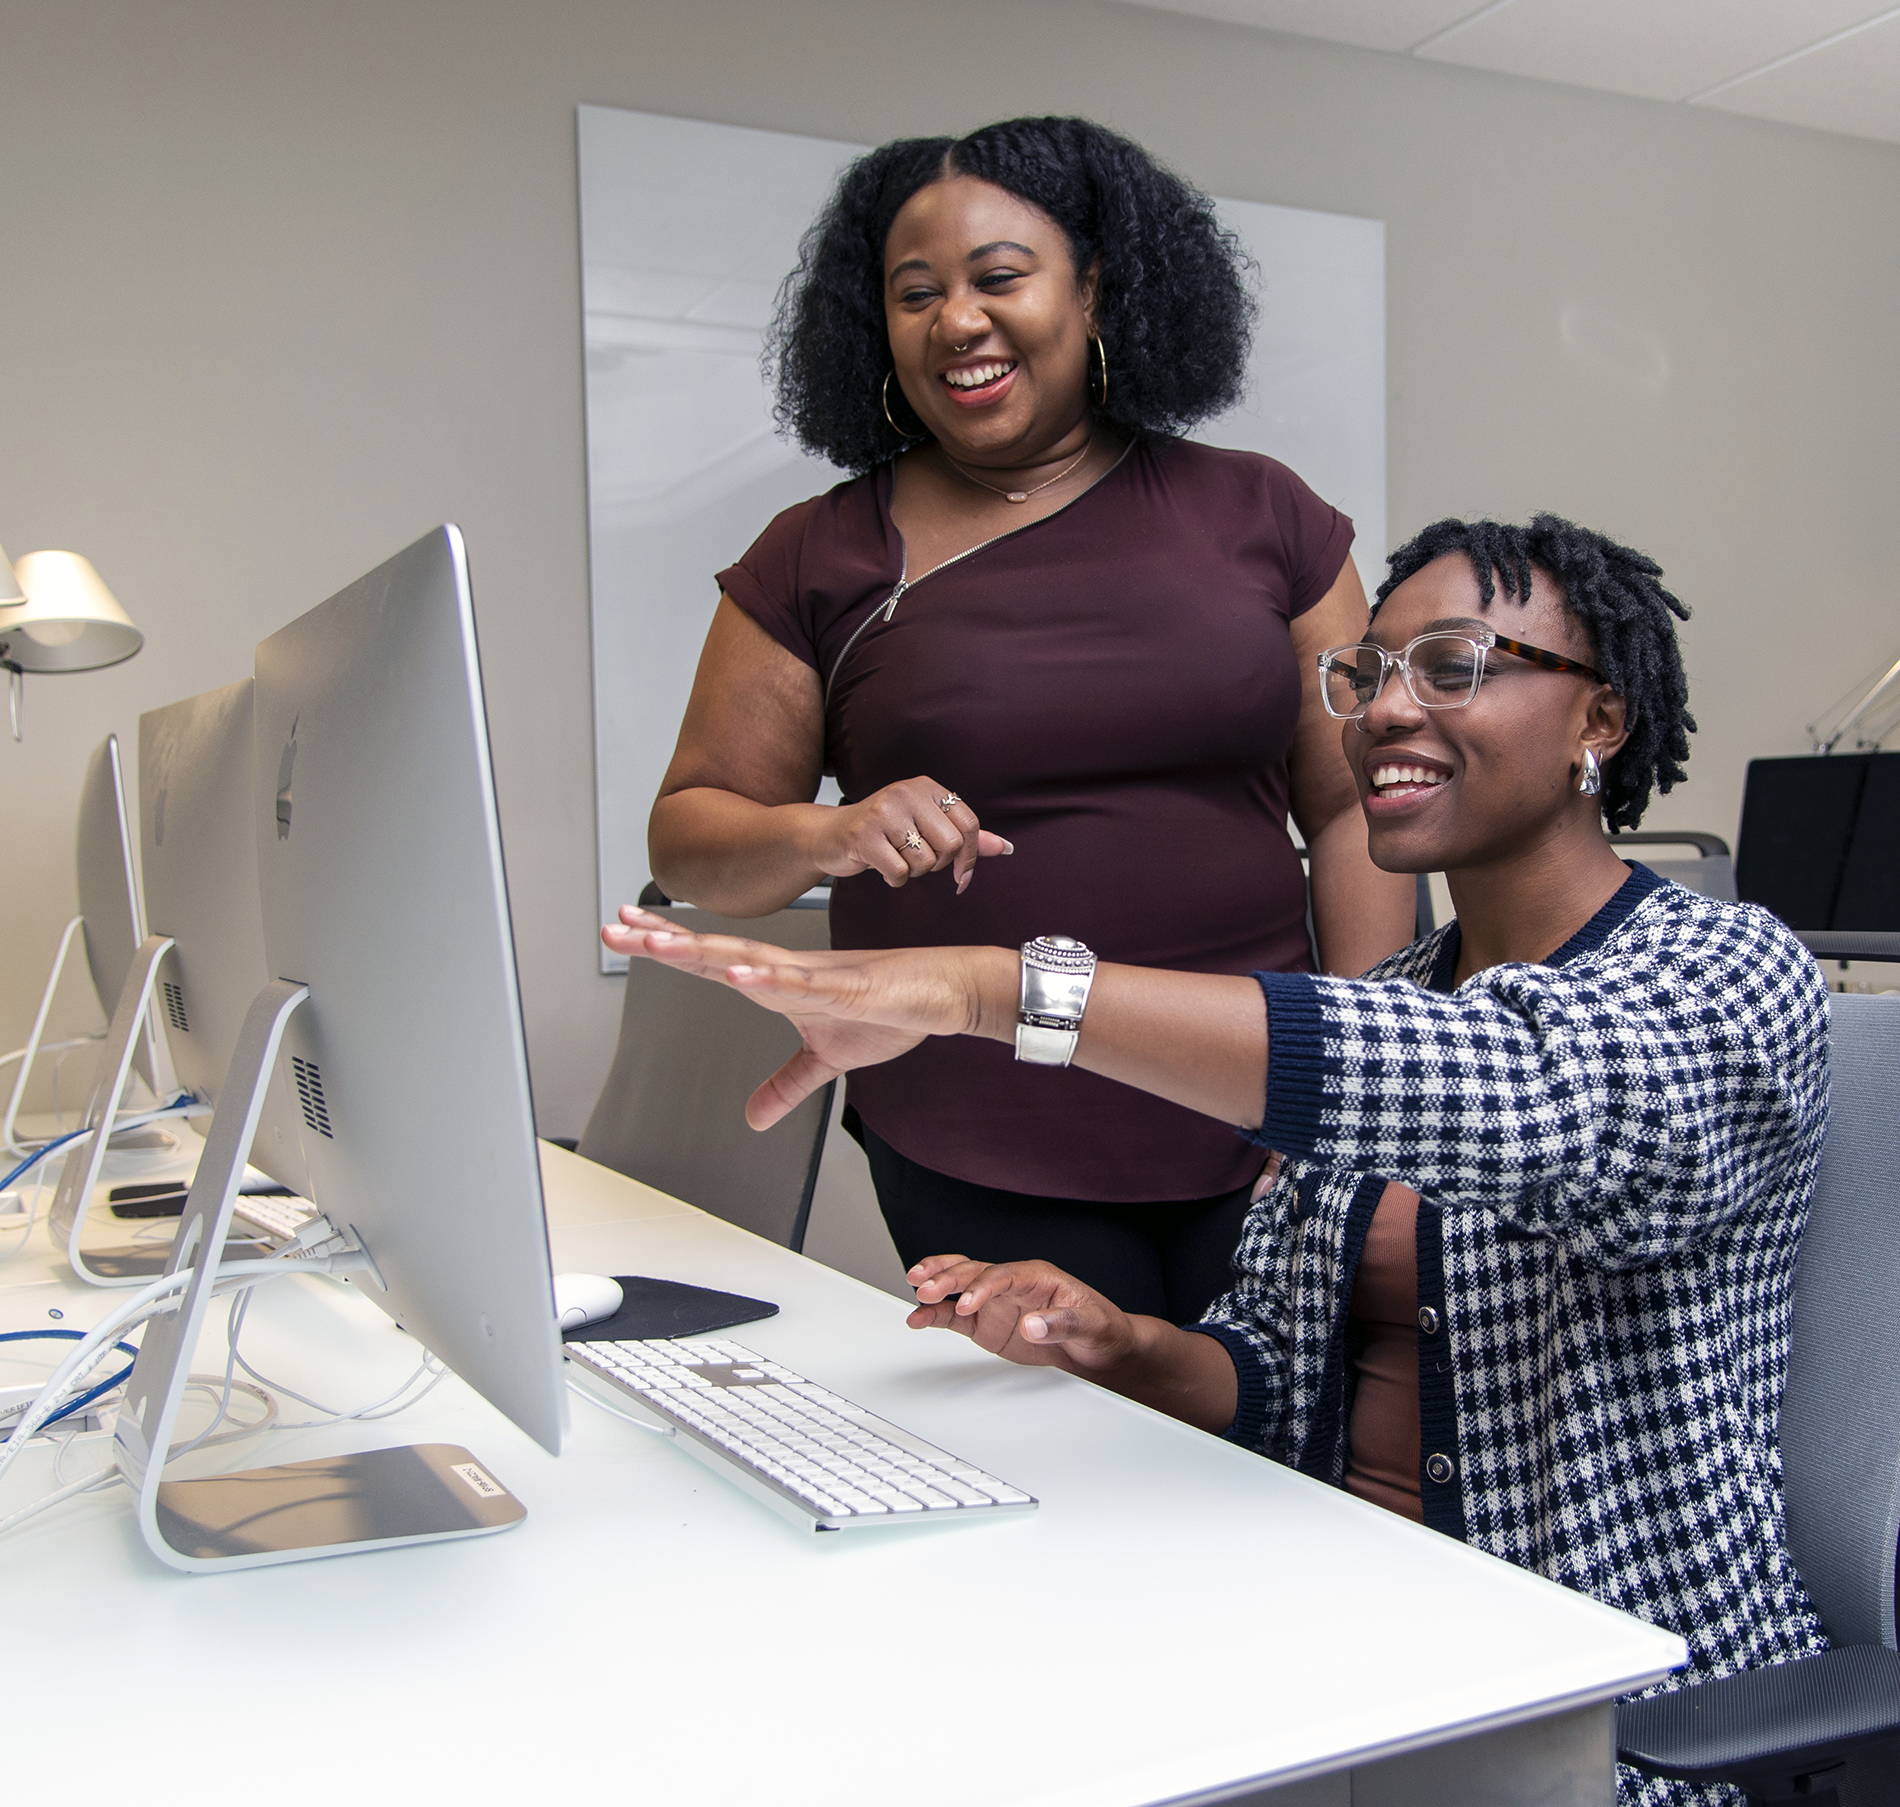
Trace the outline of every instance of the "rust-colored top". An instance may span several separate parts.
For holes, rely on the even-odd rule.
[[[1356,1387],[1350,1420],[1346,1487],[1360,1497],[1421,1522],[1421,1433],[1418,1343],[1417,1193],[1395,1182],[1387,1185],[1368,1228],[1355,1277],[1349,1312],[1359,1339]]]

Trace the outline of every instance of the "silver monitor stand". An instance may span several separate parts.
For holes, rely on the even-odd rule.
[[[49,1215],[49,1234],[56,1248],[62,1248],[75,1275],[91,1284],[104,1287],[140,1286],[151,1278],[151,1263],[143,1250],[122,1251],[130,1260],[82,1254],[80,1244],[90,1200],[96,1188],[147,1014],[159,963],[174,944],[169,937],[150,935],[139,944],[124,980],[101,1055],[97,1077],[85,1119],[88,1133],[67,1151]]]
[[[450,1445],[419,1445],[334,1456],[200,1479],[166,1481],[162,1473],[193,1355],[217,1281],[237,1191],[286,1023],[310,994],[306,986],[276,979],[260,992],[247,1015],[175,1239],[169,1273],[191,1267],[193,1276],[176,1310],[148,1321],[115,1430],[116,1464],[134,1495],[140,1533],[152,1553],[173,1569],[199,1573],[263,1566],[420,1542],[471,1537],[506,1529],[525,1518],[525,1509],[466,1449]],[[362,1277],[377,1284],[374,1262],[360,1247]]]

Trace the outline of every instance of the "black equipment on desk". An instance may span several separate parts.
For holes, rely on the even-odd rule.
[[[1762,904],[1798,931],[1900,932],[1900,752],[1873,753],[1753,760],[1748,766],[1736,868],[1736,893],[1744,901]]]

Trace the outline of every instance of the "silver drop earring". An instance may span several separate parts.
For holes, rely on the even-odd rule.
[[[1598,796],[1602,789],[1601,766],[1594,749],[1586,747],[1583,751],[1582,768],[1577,787],[1579,793],[1588,796]]]

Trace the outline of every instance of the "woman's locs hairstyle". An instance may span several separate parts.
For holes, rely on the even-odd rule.
[[[1095,308],[1102,350],[1091,358],[1089,398],[1099,421],[1126,434],[1176,434],[1235,403],[1242,392],[1255,315],[1250,261],[1233,235],[1219,226],[1211,201],[1126,138],[1084,119],[1048,117],[1003,121],[964,136],[893,141],[854,161],[801,243],[799,262],[781,289],[764,356],[780,428],[808,450],[855,474],[870,470],[922,436],[920,423],[893,382],[886,417],[883,384],[893,367],[884,317],[883,250],[894,217],[915,192],[948,175],[968,175],[995,184],[1048,215],[1063,232],[1078,272],[1100,263]],[[1102,366],[1113,374],[1106,405],[1100,403]]]
[[[1686,621],[1691,611],[1661,584],[1661,567],[1647,556],[1554,515],[1540,513],[1526,526],[1447,519],[1433,524],[1391,555],[1389,576],[1378,588],[1375,607],[1409,577],[1448,553],[1463,553],[1478,578],[1481,598],[1488,606],[1499,588],[1522,604],[1530,596],[1533,567],[1542,570],[1557,586],[1592,641],[1597,666],[1626,706],[1627,741],[1601,769],[1601,802],[1609,829],[1635,828],[1647,807],[1653,786],[1665,794],[1683,778],[1695,721],[1688,709],[1688,686],[1672,617]]]

